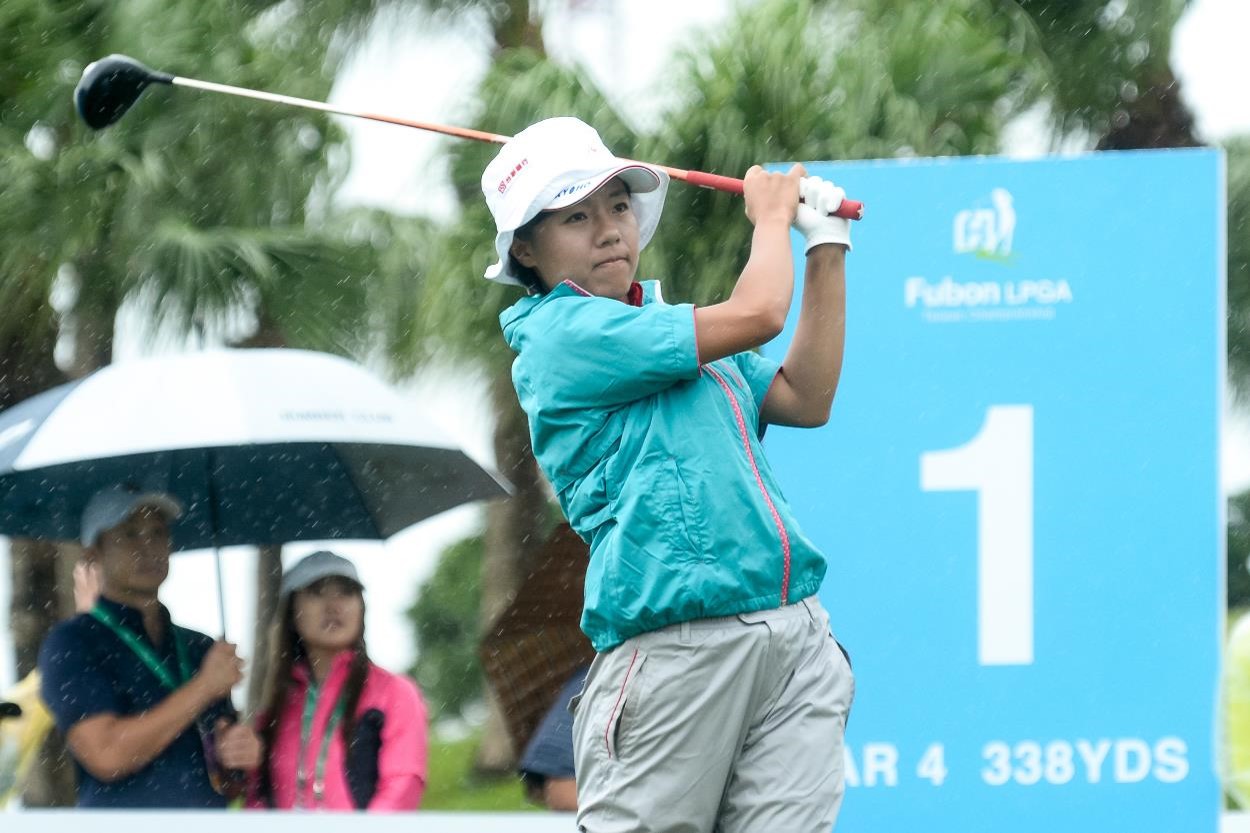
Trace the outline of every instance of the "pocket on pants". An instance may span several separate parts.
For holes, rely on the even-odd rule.
[[[836,638],[830,630],[830,637],[834,642],[846,661],[849,668],[853,669],[853,665],[850,654],[844,646]]]
[[[638,719],[642,705],[641,699],[640,675],[646,659],[646,654],[635,648],[617,689],[616,694],[612,699],[612,708],[602,728],[602,741],[608,759],[613,760],[618,759],[621,753],[621,742],[627,728]]]
[[[849,719],[854,700],[855,692],[855,679],[851,657],[848,651],[830,630],[829,633],[829,639],[834,645],[840,653],[846,663],[847,669],[847,675],[849,679],[849,694],[847,699],[845,725],[849,725]]]

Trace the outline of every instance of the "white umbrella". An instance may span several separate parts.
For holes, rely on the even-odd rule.
[[[116,481],[175,495],[188,510],[172,528],[174,550],[326,539],[384,539],[421,520],[461,504],[506,495],[506,482],[471,459],[413,405],[357,364],[331,354],[280,350],[222,350],[121,362],[34,397],[0,413],[0,534],[40,538],[77,538],[81,513],[87,499],[97,490]]]

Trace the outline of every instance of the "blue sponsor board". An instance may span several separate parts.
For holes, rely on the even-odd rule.
[[[869,206],[849,262],[847,356],[831,422],[817,431],[773,430],[766,439],[770,458],[808,535],[831,556],[822,596],[854,663],[859,688],[848,732],[848,791],[838,831],[1123,831],[1169,833],[1217,830],[1220,803],[1214,737],[1223,608],[1223,515],[1218,473],[1218,448],[1224,369],[1224,157],[1212,150],[1101,154],[1026,162],[997,158],[807,165],[810,173],[833,179]],[[767,353],[780,359],[793,331],[794,318]],[[802,251],[796,235],[796,264],[802,279]]]

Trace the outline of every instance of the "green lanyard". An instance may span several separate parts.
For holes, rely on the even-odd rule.
[[[175,677],[166,664],[142,638],[125,626],[106,608],[98,603],[88,614],[109,628],[141,661],[157,678],[164,687],[171,691],[175,690],[191,678],[192,672],[186,648],[179,629],[171,623],[169,627],[174,641],[180,677]]]
[[[306,796],[308,784],[305,760],[312,733],[312,727],[320,697],[319,687],[311,678],[306,693],[302,720],[301,739],[297,767],[297,775],[296,802],[299,807],[301,797]],[[326,762],[332,736],[345,711],[346,705],[341,691],[333,711],[325,727],[318,751],[312,785],[313,795],[313,803],[306,806],[312,807],[324,799],[325,783],[324,779]]]

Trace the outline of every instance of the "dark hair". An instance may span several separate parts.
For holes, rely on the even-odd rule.
[[[508,256],[510,270],[522,284],[529,294],[541,295],[546,294],[548,290],[534,268],[522,265],[509,251]],[[514,240],[518,239],[528,243],[532,241],[535,228],[545,217],[545,212],[541,212],[519,228],[514,231]]]
[[[271,630],[271,649],[260,712],[263,721],[259,733],[262,740],[265,758],[261,768],[264,779],[268,781],[271,752],[290,687],[294,665],[307,657],[306,649],[294,625],[294,591],[280,601]],[[356,711],[368,676],[371,663],[367,653],[364,635],[364,603],[362,590],[357,586],[356,591],[362,597],[362,618],[361,633],[353,651],[349,672],[343,688],[344,710],[340,728],[345,748],[350,748],[356,717]]]

